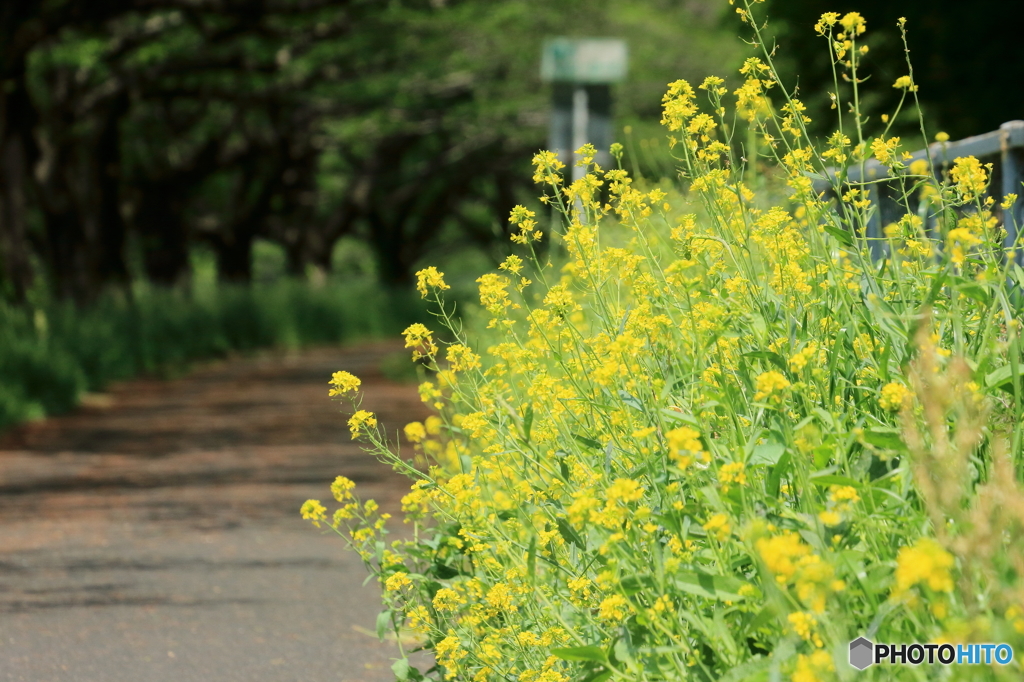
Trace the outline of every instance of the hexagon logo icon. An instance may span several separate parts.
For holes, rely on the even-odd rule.
[[[873,664],[873,643],[864,637],[860,637],[850,642],[849,649],[849,661],[850,665],[859,670],[863,670]]]

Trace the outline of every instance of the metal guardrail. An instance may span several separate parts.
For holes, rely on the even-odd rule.
[[[906,163],[930,159],[934,172],[939,168],[949,167],[956,158],[973,156],[983,160],[998,156],[1000,161],[993,176],[990,188],[998,186],[1001,191],[997,199],[1012,193],[1019,195],[1016,203],[1003,214],[1003,223],[1007,234],[1003,244],[1008,248],[1017,242],[1018,230],[1024,217],[1024,119],[1003,123],[998,130],[956,141],[937,142],[924,149],[914,152]],[[893,213],[897,218],[904,210],[887,193],[889,183],[877,181],[888,179],[897,183],[901,176],[890,176],[888,167],[873,159],[863,164],[863,179],[861,165],[847,168],[847,181],[854,183],[867,182],[869,195],[875,209],[868,221],[866,235],[874,258],[884,257],[887,246],[882,238],[882,225],[887,224],[886,218]],[[836,179],[834,169],[828,169],[825,175],[817,174],[813,183],[817,192],[830,192]],[[1018,262],[1024,257],[1024,250],[1017,254]]]

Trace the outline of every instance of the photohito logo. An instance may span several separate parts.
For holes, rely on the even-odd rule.
[[[1007,666],[1013,659],[1014,653],[1012,647],[1005,643],[996,644],[988,643],[964,644],[892,644],[874,643],[864,637],[859,637],[849,643],[849,664],[860,671],[872,665],[883,663],[906,665],[918,665],[923,663],[947,665],[990,665],[994,663]]]

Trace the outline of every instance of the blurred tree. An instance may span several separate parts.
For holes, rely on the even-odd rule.
[[[778,37],[779,53],[790,83],[797,83],[819,125],[815,130],[820,134],[830,133],[827,92],[834,89],[831,67],[823,39],[817,38],[812,27],[823,12],[860,12],[868,21],[867,44],[872,48],[865,61],[871,97],[866,105],[876,114],[892,112],[900,93],[890,87],[897,77],[908,73],[896,19],[906,16],[911,60],[923,108],[930,124],[956,138],[991,131],[1007,120],[1024,118],[1024,91],[1006,85],[1024,81],[1024,52],[1017,49],[1019,29],[1024,22],[1024,3],[995,0],[979,0],[968,5],[950,0],[853,0],[836,3],[829,0],[770,0],[767,10],[773,31]],[[897,124],[904,132],[916,129],[916,113],[908,111]]]
[[[624,117],[655,117],[665,83],[681,76],[693,78],[737,54],[717,26],[721,11],[712,0],[405,0],[385,3],[360,0],[11,0],[0,8],[0,79],[0,240],[4,278],[13,297],[23,297],[37,268],[59,296],[87,302],[106,286],[123,286],[135,261],[152,281],[174,284],[187,270],[191,245],[203,242],[215,252],[221,278],[249,279],[252,243],[259,236],[284,245],[292,272],[302,272],[309,263],[328,269],[334,244],[341,236],[358,236],[372,246],[384,282],[405,285],[424,256],[470,245],[496,254],[512,206],[531,197],[529,157],[545,143],[548,94],[538,80],[540,46],[546,35],[622,35],[634,46],[633,75],[621,98]]]

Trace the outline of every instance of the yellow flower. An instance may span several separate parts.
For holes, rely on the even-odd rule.
[[[431,358],[437,353],[438,349],[433,340],[431,331],[424,325],[420,323],[414,323],[405,329],[403,333],[406,348],[413,348],[413,353],[412,358],[414,361],[424,357]]]
[[[512,303],[507,288],[511,283],[508,278],[494,273],[487,273],[475,281],[479,284],[479,292],[481,305],[492,315],[498,315],[504,312],[508,307],[519,307]]]
[[[435,415],[429,415],[424,423],[427,434],[434,436],[440,435],[442,431],[443,420]]]
[[[696,460],[709,461],[711,457],[704,451],[699,432],[689,427],[680,427],[666,433],[666,437],[669,447],[669,455],[680,469],[685,469]]]
[[[846,485],[831,485],[829,495],[832,500],[838,502],[855,502],[860,500],[860,497],[857,491],[854,487]]]
[[[411,586],[412,582],[409,578],[407,573],[399,571],[394,573],[385,580],[385,589],[388,591],[398,591],[407,586]]]
[[[565,165],[559,161],[555,152],[545,150],[538,153],[533,157],[532,161],[535,171],[533,178],[534,182],[540,184],[546,184],[557,186],[561,184],[562,180],[561,171]],[[516,209],[522,208],[517,205]]]
[[[819,354],[817,344],[811,342],[804,348],[799,351],[789,358],[788,364],[791,371],[799,373],[816,357],[824,354]]]
[[[357,410],[348,421],[352,439],[354,439],[366,430],[377,427],[377,421],[373,413],[365,410]]]
[[[918,90],[918,86],[914,84],[910,76],[907,74],[896,79],[893,85],[893,88],[900,89],[907,89],[912,92],[916,92]]]
[[[1024,608],[1017,605],[1012,605],[1006,610],[1005,615],[1006,618],[1012,625],[1018,634],[1024,635]]]
[[[781,535],[760,539],[755,543],[755,547],[768,568],[780,582],[787,582],[796,574],[797,568],[796,562],[810,553],[810,548],[800,539],[799,535],[791,531],[784,531]]]
[[[817,621],[814,615],[808,612],[799,611],[791,613],[787,616],[787,620],[795,633],[806,641],[811,642],[817,647],[822,647],[823,643],[820,637],[815,632]]]
[[[866,21],[858,12],[849,12],[840,19],[839,22],[847,32],[859,35],[863,34],[866,30]]]
[[[591,594],[590,588],[592,584],[590,579],[581,576],[581,577],[569,579],[566,584],[570,590],[570,598],[572,602],[578,606],[582,605],[590,598]]]
[[[622,595],[616,594],[603,599],[598,608],[598,614],[600,619],[612,623],[618,623],[624,620],[627,614],[631,609],[628,601]]]
[[[724,491],[728,492],[729,484],[734,483],[740,486],[746,485],[747,481],[744,463],[740,462],[724,464],[719,470],[718,477]]]
[[[426,634],[429,632],[433,622],[427,609],[424,605],[420,604],[410,609],[406,614],[409,621],[409,627],[414,631],[420,634]]]
[[[518,610],[513,600],[513,594],[509,587],[509,585],[503,582],[498,582],[489,589],[486,596],[487,603],[492,607],[498,610],[510,612],[515,612]]]
[[[771,398],[777,402],[782,398],[778,394],[790,386],[790,383],[780,372],[772,370],[761,374],[756,378],[756,387],[757,391],[753,400],[758,401]]]
[[[338,502],[346,502],[352,498],[352,491],[355,487],[355,483],[351,480],[344,476],[337,476],[331,486],[331,490],[334,497]]]
[[[842,521],[842,515],[833,510],[827,510],[819,513],[818,517],[825,526],[838,526]]]
[[[563,314],[580,309],[580,305],[576,304],[571,293],[566,285],[562,284],[558,284],[551,287],[543,300],[545,305]]]
[[[634,502],[639,500],[643,497],[644,490],[637,481],[630,479],[619,478],[607,489],[606,494],[607,500],[611,503],[620,501],[624,503]]]
[[[479,356],[472,352],[470,348],[461,344],[453,344],[448,347],[446,357],[450,365],[451,371],[465,371],[479,368],[481,365]]]
[[[882,388],[879,400],[879,405],[884,409],[890,411],[899,411],[909,400],[911,395],[909,389],[900,383],[892,382]]]
[[[438,663],[446,667],[445,680],[454,679],[459,673],[459,661],[466,657],[469,652],[460,646],[460,639],[455,635],[453,631],[449,630],[449,635],[437,643],[434,649]]]
[[[723,513],[717,513],[710,518],[707,522],[703,524],[703,528],[710,534],[717,538],[720,542],[728,538],[731,533],[731,527],[728,521],[728,516]]]
[[[839,21],[840,15],[834,12],[827,12],[822,14],[819,20],[814,27],[815,31],[820,35],[824,35],[828,29],[834,26]]]
[[[728,91],[723,87],[725,82],[722,78],[715,76],[707,76],[704,80],[698,87],[711,93],[718,95],[723,95]]]
[[[499,266],[500,269],[506,270],[514,274],[518,275],[523,267],[523,260],[519,257],[513,254],[508,256]]]
[[[540,239],[542,235],[541,231],[536,229],[537,224],[534,212],[522,206],[518,205],[511,210],[509,221],[519,228],[519,232],[511,235],[511,240],[517,243],[526,244]],[[542,174],[539,173],[534,176],[534,181],[539,181],[538,178],[544,178]],[[560,168],[564,165],[556,161],[557,166]],[[535,165],[537,162],[537,157],[535,157]]]
[[[434,608],[438,611],[456,611],[459,606],[466,603],[466,599],[453,589],[449,588],[441,588],[436,593],[432,602]]]
[[[662,123],[671,131],[676,131],[682,129],[685,121],[698,112],[698,108],[694,102],[694,90],[686,80],[678,80],[669,84],[668,89],[662,100],[663,106],[663,112]]]
[[[826,650],[819,649],[808,655],[802,654],[798,655],[795,669],[791,678],[792,682],[821,682],[832,679],[835,668],[832,658]]]
[[[426,436],[426,431],[424,425],[420,422],[411,422],[404,427],[404,432],[407,440],[414,443],[420,443]]]
[[[444,281],[444,275],[434,267],[430,266],[416,273],[417,283],[416,287],[422,297],[426,297],[428,293],[428,287],[439,290],[446,290],[450,288]]]
[[[948,133],[939,131],[941,132],[936,133],[934,138],[936,141],[941,143],[946,142],[951,138]]]
[[[986,189],[988,182],[988,174],[987,169],[991,164],[982,165],[978,159],[972,156],[959,157],[954,160],[954,166],[951,172],[951,176],[956,185],[957,190],[964,200],[971,201],[980,196]]]
[[[304,520],[310,520],[319,529],[321,521],[326,521],[326,509],[319,501],[310,499],[303,504],[300,510],[301,515]]]
[[[881,137],[874,139],[871,144],[872,151],[876,158],[880,163],[888,165],[895,160],[895,153],[900,141],[900,137],[894,137],[887,140]]]
[[[357,390],[361,384],[361,380],[347,371],[338,371],[333,373],[332,377],[328,384],[332,386],[329,392],[330,397],[341,395],[348,392]]]
[[[934,592],[952,592],[953,582],[950,572],[955,563],[953,556],[933,539],[925,537],[918,540],[913,547],[902,547],[897,555],[896,585],[892,595],[899,596],[917,584],[925,584]]]

